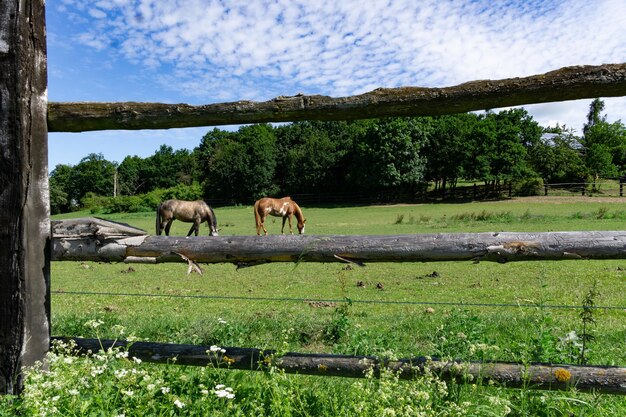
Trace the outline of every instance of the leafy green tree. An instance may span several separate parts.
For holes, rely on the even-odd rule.
[[[194,149],[193,154],[196,161],[196,165],[199,169],[202,175],[210,171],[213,155],[218,144],[230,139],[235,140],[236,133],[215,128],[214,129],[206,133],[202,138],[198,147]]]
[[[115,171],[116,167],[115,163],[106,160],[102,154],[91,153],[80,161],[71,171],[70,178],[69,197],[71,201],[80,201],[89,192],[102,196],[109,196],[113,194],[113,184]]]
[[[626,127],[619,121],[612,123],[606,122],[606,115],[601,114],[605,107],[603,100],[596,99],[591,102],[587,117],[587,121],[583,129],[584,135],[582,142],[584,146],[585,162],[590,174],[594,181],[601,177],[614,177],[626,171]]]
[[[332,126],[325,122],[313,122],[305,121],[282,126],[275,130],[278,156],[276,170],[276,182],[279,186],[283,194],[302,193],[317,193],[337,190],[338,182],[338,169],[350,148],[343,141],[346,135],[331,135]]]
[[[73,168],[69,165],[63,164],[58,164],[50,174],[49,180],[50,192],[50,201],[52,214],[63,213],[71,211],[73,205],[70,198],[71,186],[71,173]]]
[[[278,187],[274,182],[274,176],[276,165],[276,140],[271,125],[253,125],[241,127],[237,133],[232,135],[219,135],[210,146],[213,150],[206,163],[207,169],[204,190],[205,198],[223,197],[232,199],[236,202],[250,202],[263,196],[273,195],[278,191]],[[210,145],[206,145],[207,150]]]
[[[426,162],[420,151],[426,142],[431,131],[430,120],[425,118],[387,118],[370,125],[364,133],[355,144],[353,166],[350,173],[349,181],[360,188],[397,188],[412,189],[423,180]]]
[[[595,124],[587,130],[585,138],[585,143],[588,148],[598,145],[602,145],[608,149],[611,155],[611,162],[615,167],[616,170],[622,173],[626,172],[626,127],[619,121],[612,123],[603,121]]]
[[[611,178],[617,176],[618,173],[617,168],[612,162],[612,156],[610,148],[605,145],[596,142],[586,149],[586,157],[585,162],[594,183],[595,184],[599,178]]]
[[[586,138],[588,133],[595,125],[606,121],[606,116],[604,116],[600,113],[605,109],[605,103],[601,99],[597,98],[591,102],[587,116],[587,121],[583,127],[583,134]]]
[[[574,135],[574,130],[559,126],[546,129],[546,133],[552,134],[547,136],[530,148],[528,152],[530,162],[534,170],[542,177],[545,182],[553,183],[564,182],[577,182],[584,181],[586,176],[586,170],[584,162],[580,152],[581,145],[578,137]]]
[[[476,122],[476,115],[469,113],[446,116],[441,116],[434,119],[433,124],[433,130],[428,141],[423,150],[423,155],[427,158],[426,180],[435,182],[436,188],[446,189],[447,183],[454,187],[458,179],[467,176],[465,172],[466,160],[471,153],[469,148],[470,142],[468,141],[469,135]]]
[[[146,193],[151,191],[147,186],[147,180],[149,168],[149,162],[138,156],[126,156],[118,168],[118,178],[119,194],[129,196]]]
[[[172,147],[167,145],[161,145],[157,151],[146,160],[145,171],[142,176],[146,183],[146,188],[149,191],[159,188],[167,188],[172,187],[180,183],[187,185],[191,185],[194,169],[194,161],[190,151],[186,149],[181,149],[174,151]]]
[[[466,134],[467,148],[467,152],[462,167],[466,180],[481,180],[488,184],[492,179],[491,168],[492,154],[496,136],[494,123],[494,119],[488,119],[483,115],[479,115]]]
[[[542,129],[523,108],[502,111],[498,113],[488,113],[485,119],[485,123],[492,119],[495,133],[490,149],[490,176],[497,184],[502,180],[520,179],[531,175],[532,171],[527,162],[527,148],[540,140]]]

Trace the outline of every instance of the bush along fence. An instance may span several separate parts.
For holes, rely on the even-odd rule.
[[[423,88],[419,87],[381,88],[361,95],[337,98],[301,95],[280,97],[264,102],[243,101],[196,106],[181,104],[143,103],[46,103],[47,67],[45,25],[45,1],[38,0],[25,3],[18,0],[0,2],[0,36],[3,46],[0,50],[0,106],[0,140],[3,144],[0,167],[3,189],[0,199],[0,299],[0,385],[0,393],[19,394],[22,389],[21,368],[44,359],[50,345],[50,292],[49,287],[52,235],[50,227],[47,164],[47,131],[73,132],[112,129],[164,129],[178,127],[207,126],[305,120],[349,120],[393,116],[421,116],[446,114],[545,102],[626,95],[626,64],[607,64],[599,66],[575,66],[524,78],[478,81],[447,88]],[[577,368],[564,367],[547,367],[546,382],[536,382],[543,387],[561,387],[567,383],[586,388],[587,382],[577,379]],[[626,382],[619,368],[596,372],[584,369],[594,390],[609,385],[625,388]],[[130,254],[136,258],[162,258],[159,251],[176,241],[161,236],[150,251]],[[534,253],[538,249],[526,244],[519,246],[502,244],[501,253]],[[332,364],[312,362],[301,369],[330,370]],[[228,247],[220,263],[237,261]],[[110,261],[122,249],[113,244],[105,246],[111,251]],[[333,252],[333,258],[349,258],[349,253]],[[434,253],[440,249],[430,241],[427,252]],[[420,360],[408,361],[409,368],[420,367]],[[249,252],[244,258],[254,262],[257,255]],[[125,240],[146,240],[140,235],[133,235]],[[202,261],[178,251],[191,262]],[[70,240],[66,240],[67,252],[74,248]],[[517,386],[514,378],[507,378],[512,386]],[[368,367],[381,365],[373,359]],[[610,370],[613,375],[610,383],[606,373]],[[216,238],[225,244],[229,238]],[[237,353],[226,349],[225,355]],[[149,356],[156,360],[159,352]],[[172,246],[168,252],[177,252]]]

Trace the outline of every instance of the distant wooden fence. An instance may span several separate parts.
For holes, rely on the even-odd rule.
[[[78,131],[112,129],[148,129],[305,120],[342,120],[392,116],[438,115],[534,103],[626,95],[626,63],[570,67],[531,77],[480,81],[444,88],[403,87],[390,89],[381,88],[358,96],[335,98],[323,96],[281,96],[266,102],[243,101],[195,106],[182,104],[140,103],[46,103],[47,71],[44,0],[9,0],[0,2],[0,141],[0,178],[3,188],[0,194],[0,376],[0,393],[20,393],[22,386],[21,368],[43,359],[50,346],[50,294],[49,290],[51,243],[47,166],[47,131]],[[599,391],[608,386],[626,386],[622,368],[614,368],[611,376],[598,369],[568,367],[557,373],[553,367],[541,368],[546,373],[545,382],[537,382],[542,387],[562,387],[571,383]],[[502,382],[509,386],[519,386],[518,380],[505,370]],[[517,253],[533,253],[537,248],[523,244]],[[584,381],[575,378],[578,368],[589,377]],[[161,237],[162,243],[172,242],[171,238]],[[604,392],[623,391],[611,388]]]
[[[565,196],[579,195],[582,196],[599,196],[624,197],[624,183],[620,178],[619,182],[605,183],[601,182],[595,183],[545,183],[543,186],[543,195],[546,196],[550,195]]]

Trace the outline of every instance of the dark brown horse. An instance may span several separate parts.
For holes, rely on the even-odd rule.
[[[206,221],[209,227],[209,236],[218,236],[217,221],[213,209],[202,200],[192,201],[177,200],[173,199],[164,201],[158,206],[156,213],[156,232],[160,236],[164,228],[166,236],[168,236],[172,222],[176,219],[185,222],[194,222],[187,236],[189,236],[195,231],[195,236],[198,236],[200,224]]]
[[[268,233],[264,225],[267,215],[282,217],[282,225],[281,234],[284,233],[285,221],[288,220],[290,233],[293,234],[292,225],[292,216],[295,216],[297,221],[297,227],[300,234],[304,233],[306,219],[304,217],[301,208],[289,197],[277,199],[266,197],[256,201],[254,205],[254,211],[257,233],[259,236],[262,228],[266,236]]]

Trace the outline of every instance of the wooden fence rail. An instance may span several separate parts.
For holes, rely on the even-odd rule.
[[[565,390],[575,387],[579,391],[626,395],[626,367],[543,364],[525,364],[502,362],[473,362],[441,361],[433,358],[421,357],[407,359],[387,360],[372,356],[357,356],[297,353],[291,352],[279,354],[275,351],[249,348],[219,347],[225,351],[211,351],[210,346],[188,345],[148,342],[137,342],[76,338],[52,338],[66,343],[75,342],[78,355],[108,349],[116,346],[127,350],[130,356],[147,362],[199,366],[213,366],[223,368],[245,370],[266,370],[271,365],[292,374],[365,378],[370,371],[378,378],[384,368],[396,373],[402,379],[414,379],[429,372],[444,380],[475,383],[492,381],[509,388],[519,388]]]
[[[169,236],[149,236],[143,230],[116,223],[93,218],[53,221],[53,260],[77,261],[81,260],[154,263],[167,262],[233,263],[245,266],[268,262],[412,262],[435,261],[493,261],[500,262],[538,260],[588,259],[626,259],[626,231],[591,231],[523,233],[507,232],[459,233],[354,236],[336,235],[294,235],[195,237]]]
[[[626,96],[626,63],[593,66],[578,66],[568,67],[542,74],[519,78],[474,81],[451,87],[439,88],[410,87],[382,88],[360,95],[336,98],[317,95],[280,96],[266,102],[243,101],[202,105],[127,102],[123,103],[48,103],[48,127],[50,131],[73,132],[118,129],[161,129],[186,127],[228,125],[250,123],[280,122],[304,120],[347,120],[397,116],[420,116],[449,114],[519,105],[589,98]]]

